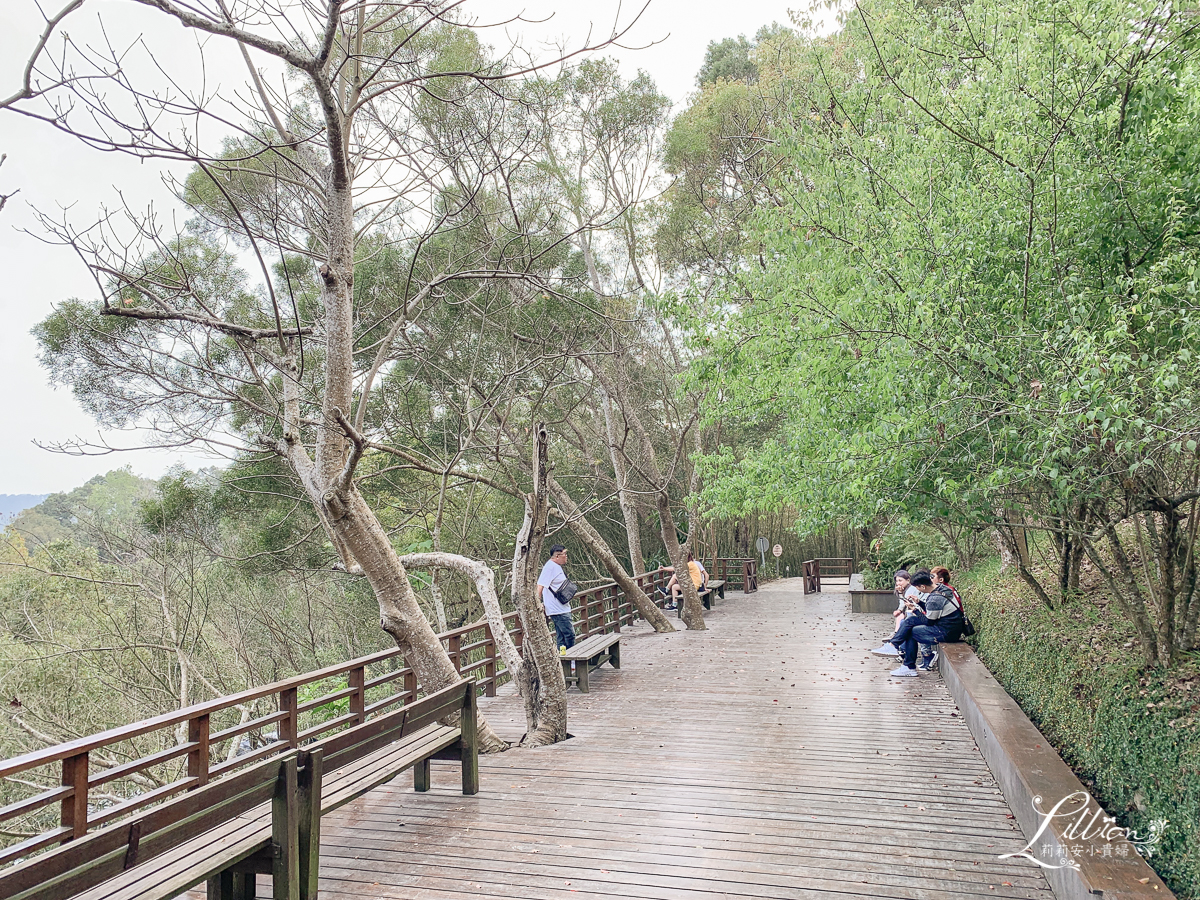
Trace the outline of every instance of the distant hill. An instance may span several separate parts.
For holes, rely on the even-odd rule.
[[[37,505],[46,499],[50,495],[46,494],[35,495],[31,494],[0,494],[0,525],[5,524],[13,519],[21,512]]]

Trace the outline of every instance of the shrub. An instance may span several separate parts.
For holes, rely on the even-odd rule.
[[[979,630],[973,641],[982,660],[1107,810],[1123,825],[1145,833],[1151,820],[1164,817],[1169,823],[1158,851],[1149,862],[1180,899],[1200,900],[1200,654],[1191,654],[1171,671],[1145,669],[1133,630],[1085,569],[1082,594],[1050,611],[1016,578],[1000,573],[998,560],[991,560],[963,576],[957,585]]]

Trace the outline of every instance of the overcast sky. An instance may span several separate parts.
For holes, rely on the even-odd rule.
[[[122,197],[136,208],[151,203],[169,211],[172,202],[154,165],[92,150],[42,124],[10,115],[0,115],[0,151],[9,157],[0,170],[0,194],[20,190],[0,214],[0,306],[3,313],[0,348],[0,493],[44,493],[68,490],[94,475],[126,464],[144,476],[156,477],[179,460],[193,467],[213,462],[197,455],[144,451],[79,458],[38,448],[80,437],[94,441],[99,437],[95,422],[78,407],[68,388],[52,388],[36,359],[37,347],[29,331],[62,299],[96,297],[90,275],[70,250],[40,242],[31,206],[51,213],[65,208],[76,223],[92,220],[103,206],[118,206]],[[628,76],[644,68],[678,107],[694,88],[694,79],[709,41],[744,33],[751,36],[763,24],[789,21],[787,3],[776,0],[744,0],[734,3],[705,0],[653,0],[620,48],[605,52],[619,58]],[[562,41],[578,47],[594,23],[595,34],[606,32],[618,16],[627,23],[634,7],[605,0],[589,2],[558,0],[490,0],[473,4],[476,16],[489,22],[521,10],[527,19],[549,19],[544,24],[515,26],[526,45]],[[156,20],[154,15],[125,0],[90,0],[78,15],[94,21],[99,14],[115,43],[126,44],[142,33],[152,45],[185,48],[194,42],[180,28]],[[32,0],[0,0],[0,96],[9,96],[18,86],[26,55],[43,26]],[[246,70],[223,50],[207,69],[210,84],[227,71],[230,85],[241,84]],[[136,445],[137,435],[106,432],[102,439],[110,446]],[[488,42],[503,47],[504,34],[493,32]],[[62,0],[46,0],[48,8],[57,9]]]

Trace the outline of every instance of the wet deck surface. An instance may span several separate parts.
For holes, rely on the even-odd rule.
[[[432,792],[415,794],[410,772],[322,820],[321,898],[557,898],[586,895],[608,898],[837,898],[1051,898],[1038,868],[1023,860],[997,860],[999,854],[1020,849],[1024,841],[938,674],[890,680],[896,662],[868,654],[890,630],[890,616],[850,614],[848,594],[802,595],[799,578],[744,595],[735,589],[707,615],[708,631],[659,635],[638,628],[622,640],[622,669],[594,671],[589,695],[569,691],[571,739],[548,750],[518,750],[481,758],[481,793],[461,796],[457,765],[434,762]],[[511,695],[481,702],[482,712],[504,737],[517,739],[525,725],[519,699]]]

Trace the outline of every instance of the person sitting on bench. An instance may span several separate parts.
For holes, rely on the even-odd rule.
[[[663,593],[670,598],[670,602],[665,608],[673,611],[682,600],[683,590],[673,566],[662,566],[660,571],[673,573]],[[693,552],[688,552],[688,570],[694,586],[698,593],[703,591],[707,584],[707,573],[701,563],[695,560]]]
[[[894,677],[917,676],[916,661],[918,643],[933,645],[942,642],[953,642],[961,637],[964,620],[960,601],[947,585],[941,584],[935,586],[929,572],[919,572],[912,578],[912,586],[927,594],[922,612],[916,601],[910,601],[911,614],[906,618],[891,639],[872,652],[878,655],[892,655],[894,648],[903,652],[903,666],[890,673]],[[935,647],[927,657],[923,658],[921,668],[927,671],[936,665],[938,652]]]

